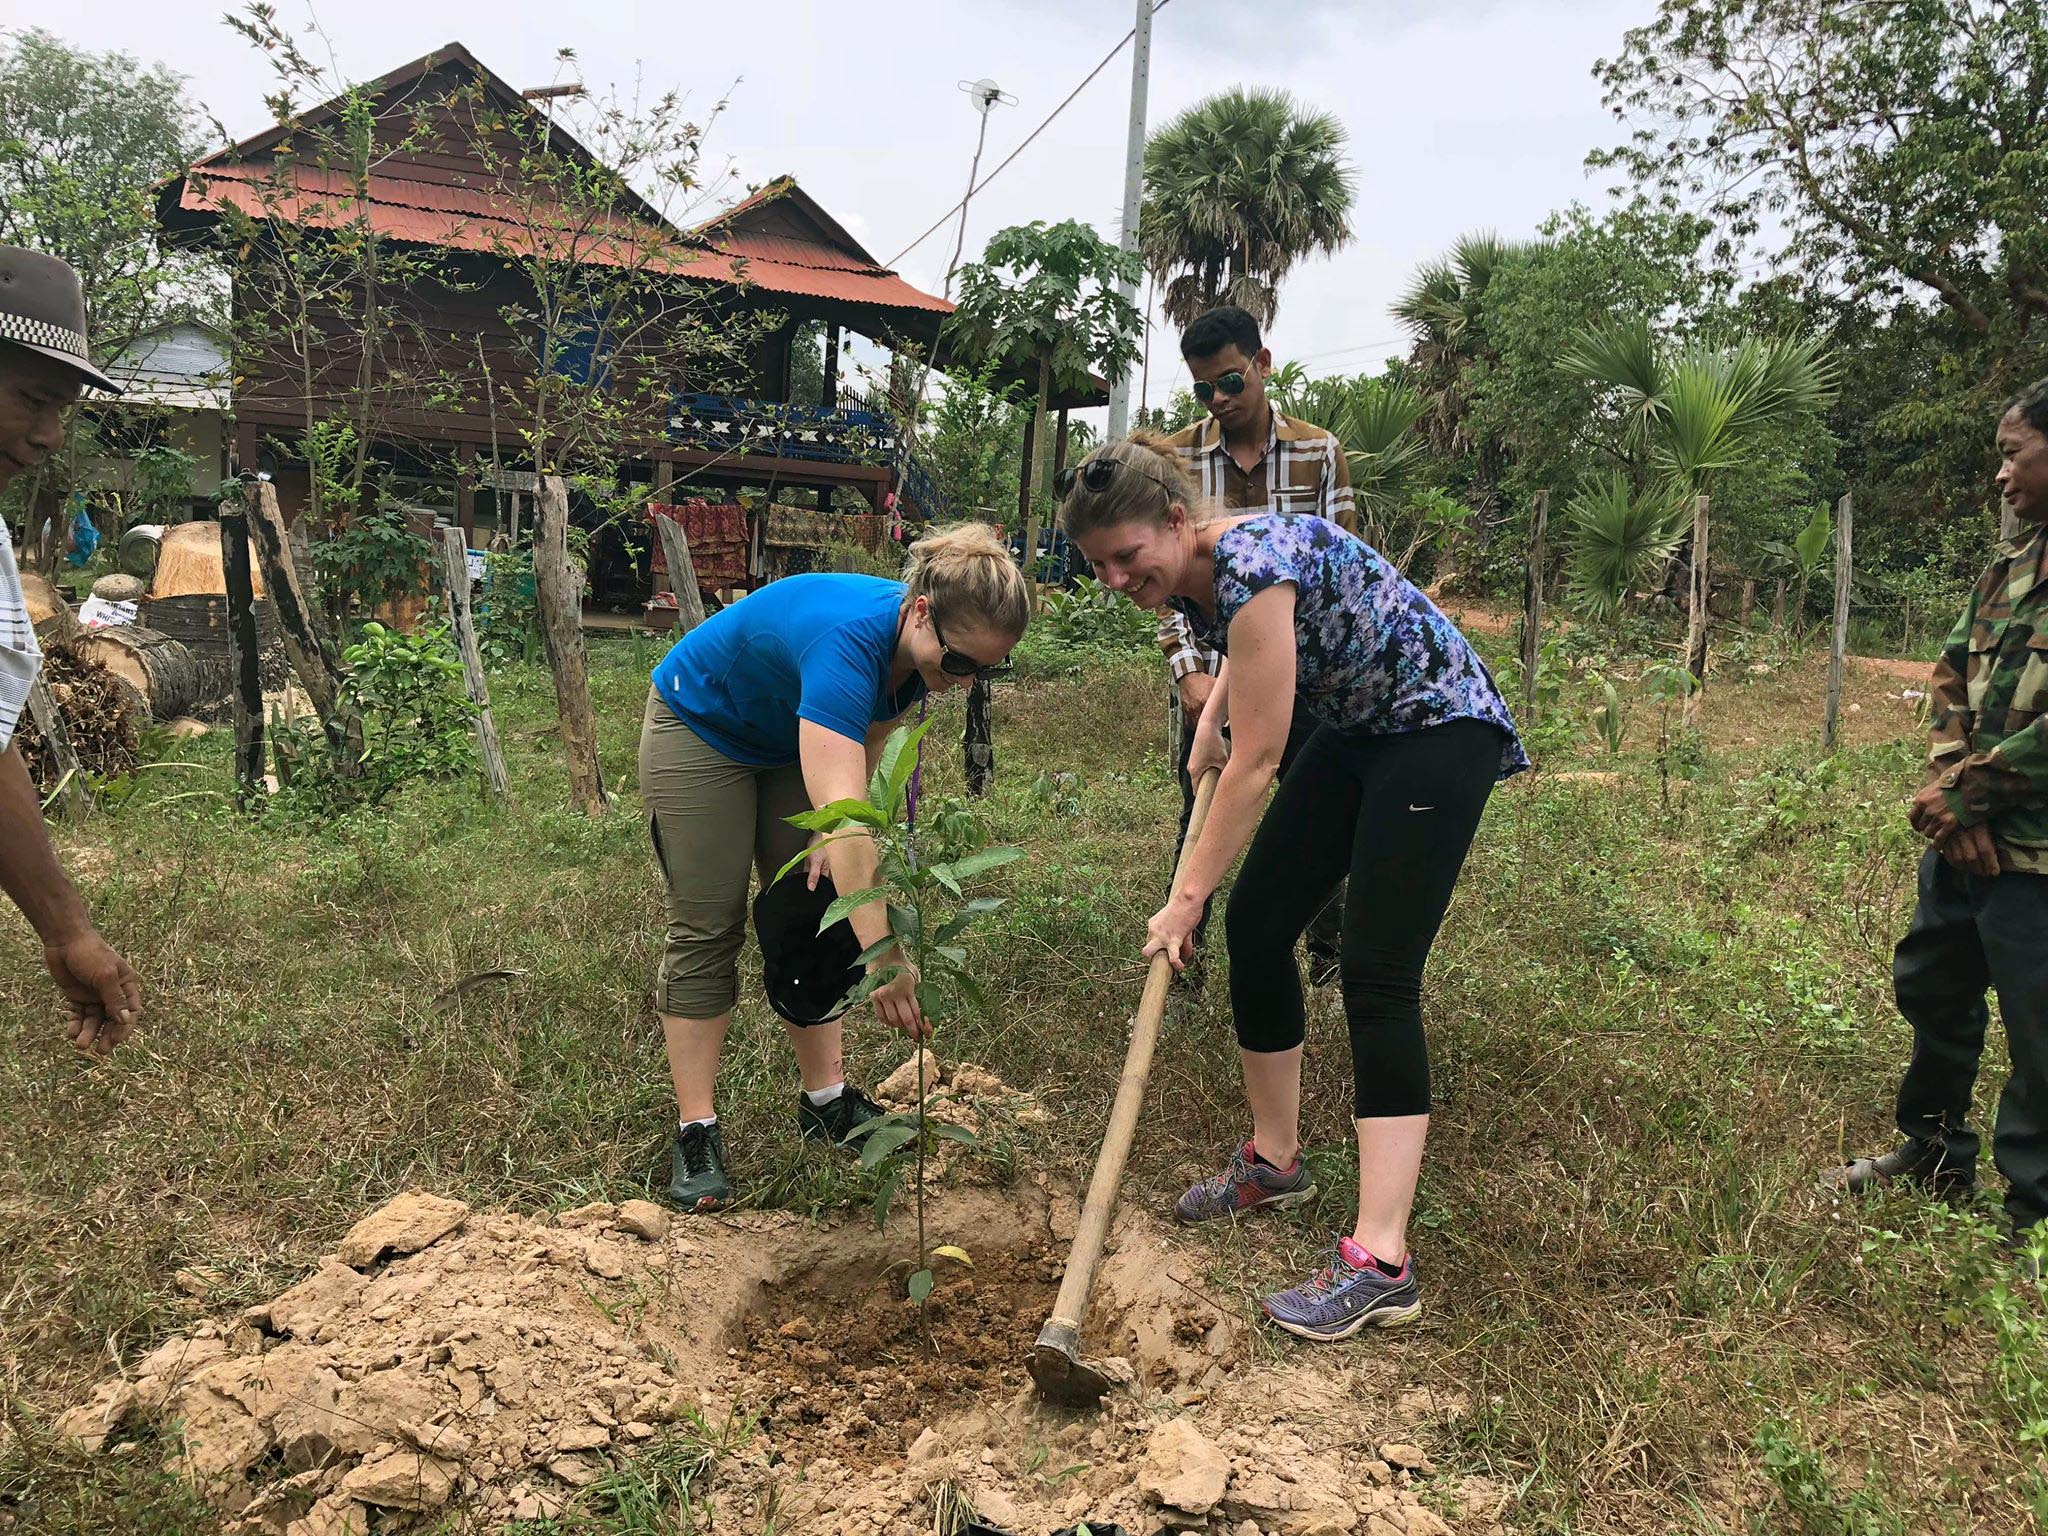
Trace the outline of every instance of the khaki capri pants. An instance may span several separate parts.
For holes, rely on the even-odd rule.
[[[738,997],[737,961],[744,944],[751,866],[758,864],[763,884],[808,844],[809,834],[784,819],[812,809],[799,764],[762,768],[735,762],[707,744],[650,690],[639,748],[639,779],[656,856],[667,887],[669,912],[666,945],[657,976],[658,1005],[664,1014],[693,1019],[715,1018],[731,1010]]]

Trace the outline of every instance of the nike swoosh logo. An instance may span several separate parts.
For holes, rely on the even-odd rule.
[[[1427,812],[1435,809],[1435,806],[1420,806],[1411,804],[1407,809],[1411,812]]]

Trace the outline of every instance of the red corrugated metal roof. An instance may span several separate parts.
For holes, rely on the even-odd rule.
[[[655,264],[668,271],[707,281],[740,282],[770,293],[944,314],[954,307],[878,266],[866,265],[835,246],[746,231],[721,232],[706,242],[635,224],[621,225],[614,236],[575,227],[564,213],[547,205],[515,208],[489,190],[373,175],[367,187],[372,227],[383,237],[410,243],[515,257],[551,250],[562,257],[600,264],[620,264],[634,241],[650,239],[665,247]],[[179,208],[190,213],[219,213],[233,207],[252,217],[278,216],[315,227],[340,228],[356,219],[355,196],[345,177],[308,166],[294,167],[291,187],[273,189],[271,168],[254,163],[192,168],[179,190]]]

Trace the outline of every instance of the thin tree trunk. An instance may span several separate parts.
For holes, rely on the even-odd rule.
[[[1534,494],[1532,509],[1532,535],[1525,576],[1523,627],[1521,643],[1524,706],[1533,718],[1540,656],[1547,527],[1550,494],[1547,489]]]
[[[1828,686],[1822,745],[1823,754],[1832,753],[1836,745],[1845,668],[1851,587],[1853,576],[1853,505],[1851,495],[1845,494],[1838,504],[1836,524],[1837,544],[1836,577]]]
[[[1693,685],[1686,698],[1683,720],[1688,728],[1697,727],[1701,699],[1706,683],[1709,640],[1708,598],[1710,589],[1709,554],[1710,500],[1704,493],[1696,496],[1691,569],[1688,630],[1686,649],[1687,667],[1693,679]]]
[[[558,474],[541,477],[536,503],[534,554],[537,599],[551,672],[553,676],[570,781],[572,804],[587,817],[606,814],[610,808],[603,789],[596,743],[596,727],[588,688],[587,663],[580,620],[582,574],[569,557],[566,538],[569,514],[566,486]]]
[[[1772,626],[1774,633],[1782,634],[1785,620],[1786,600],[1788,583],[1786,577],[1776,579],[1772,613]]]
[[[1755,577],[1744,578],[1742,587],[1738,620],[1740,628],[1746,632],[1751,628],[1758,583]]]
[[[264,794],[264,717],[259,644],[251,564],[247,512],[223,504],[218,513],[227,613],[235,746],[234,763],[238,802],[245,810],[260,805]]]
[[[500,802],[509,798],[509,783],[490,700],[487,678],[478,648],[471,614],[470,583],[466,545],[460,529],[444,527],[439,530],[440,553],[449,601],[450,618],[464,668],[466,691],[475,710],[475,728],[485,788],[489,797]]]
[[[1033,453],[1029,469],[1023,560],[1024,571],[1031,582],[1032,603],[1035,609],[1037,589],[1033,573],[1038,561],[1037,549],[1040,526],[1040,499],[1045,490],[1049,474],[1046,467],[1052,455],[1052,435],[1048,429],[1048,406],[1051,383],[1051,367],[1049,355],[1041,358],[1033,430]]]

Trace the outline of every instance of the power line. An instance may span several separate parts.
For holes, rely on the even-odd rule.
[[[967,196],[950,207],[934,224],[885,264],[890,269],[896,269],[902,260],[936,232],[976,194],[1002,173],[1101,73],[1135,37],[1134,25],[1090,72],[1017,147],[978,184],[970,188]],[[1164,9],[1172,0],[1158,0],[1153,8],[1154,14]]]

